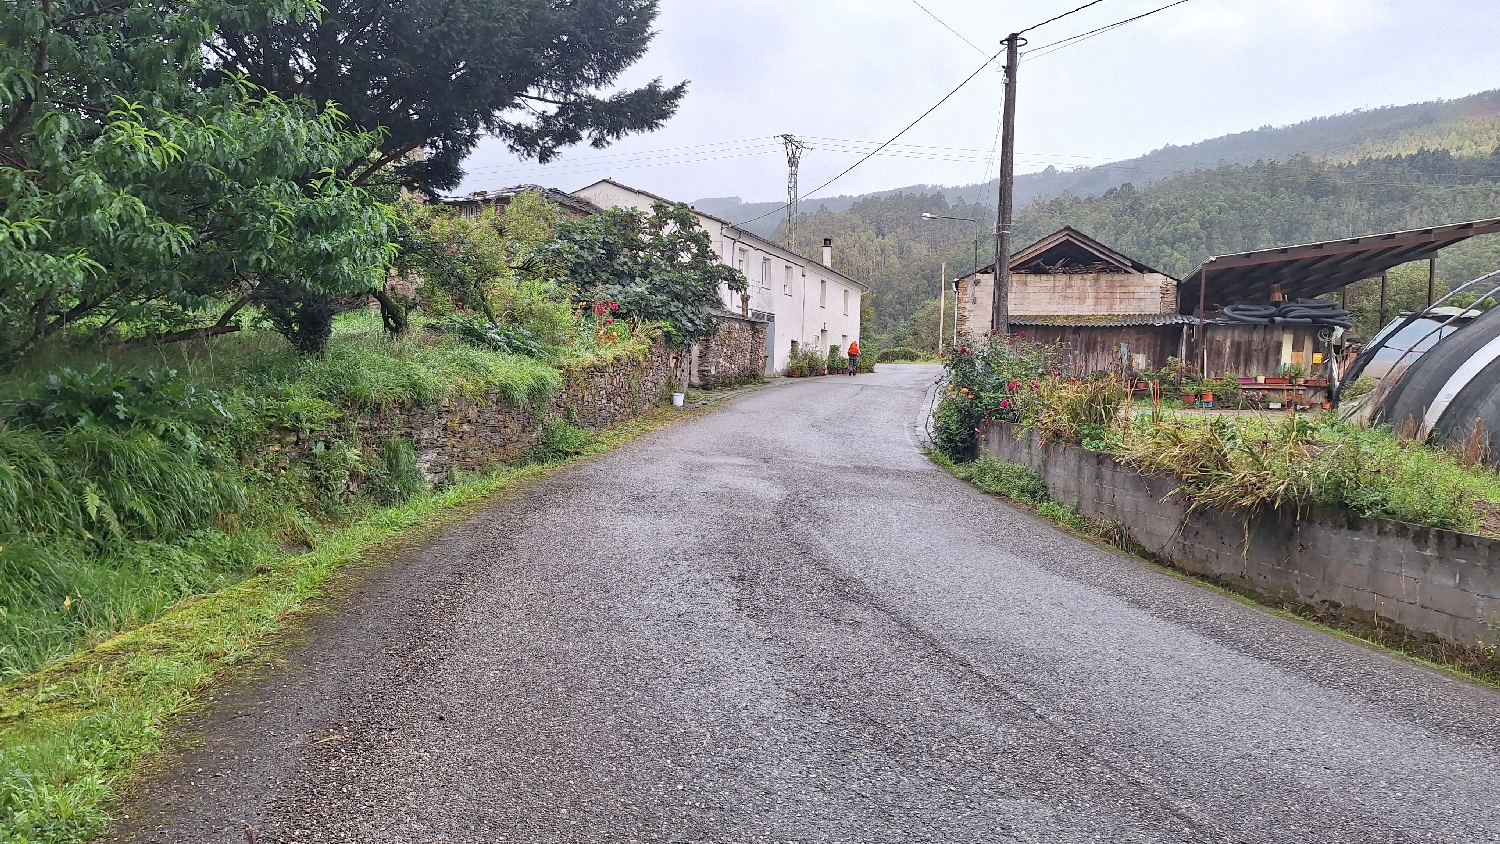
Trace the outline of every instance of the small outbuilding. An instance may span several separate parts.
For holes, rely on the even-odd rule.
[[[1123,366],[1134,371],[1164,366],[1169,357],[1185,356],[1186,330],[1195,320],[1178,312],[1179,281],[1070,227],[1065,227],[1017,252],[1010,261],[1010,309],[1012,329],[1025,332],[1029,341],[1066,344],[1074,366],[1083,371],[1118,371]],[[957,280],[957,334],[976,337],[992,331],[993,264]]]

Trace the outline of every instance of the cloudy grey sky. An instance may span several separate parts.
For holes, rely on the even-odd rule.
[[[800,175],[804,194],[858,159],[859,151],[890,137],[979,67],[1006,33],[1083,4],[1075,0],[662,0],[654,47],[621,83],[691,80],[681,111],[660,131],[620,142],[607,150],[573,149],[545,167],[520,161],[501,144],[487,140],[469,160],[464,192],[532,182],[572,190],[607,176],[678,200],[734,195],[752,201],[784,198],[786,165],[776,134],[791,133],[809,140]],[[1101,163],[1233,132],[1358,109],[1455,97],[1500,87],[1500,53],[1492,42],[1500,27],[1500,3],[1495,0],[1196,0],[1043,56],[1039,47],[1164,5],[1170,0],[1105,0],[1092,8],[1028,34],[1036,54],[1022,61],[1018,105],[1018,171]],[[902,144],[856,169],[819,195],[859,193],[913,184],[968,184],[990,178],[1002,79],[992,67],[902,138]]]

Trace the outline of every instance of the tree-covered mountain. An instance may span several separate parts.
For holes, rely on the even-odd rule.
[[[1429,150],[1333,163],[1299,155],[1284,161],[1231,164],[1185,172],[1138,188],[1130,183],[1087,197],[1067,193],[1051,199],[1037,198],[1017,210],[1016,245],[1022,246],[1068,224],[1168,274],[1182,278],[1208,257],[1284,245],[1500,216],[1500,145],[1484,156]],[[900,194],[860,200],[841,213],[822,210],[805,216],[798,228],[797,251],[813,256],[823,237],[835,238],[834,267],[870,283],[875,293],[873,335],[896,335],[925,302],[936,298],[940,261],[949,261],[949,278],[967,272],[975,262],[974,232],[985,232],[978,245],[978,265],[990,263],[993,206],[950,201],[939,193]],[[1488,235],[1444,251],[1438,261],[1440,289],[1500,267],[1500,237]],[[1398,271],[1390,310],[1420,304],[1411,297],[1425,294],[1425,269],[1416,285],[1417,267]],[[1370,330],[1377,318],[1364,304],[1367,284],[1352,291],[1361,329]],[[979,225],[922,219],[922,212],[977,219]]]
[[[1299,154],[1336,164],[1371,158],[1410,154],[1423,150],[1447,150],[1457,157],[1486,157],[1500,142],[1500,89],[1453,100],[1354,111],[1279,127],[1267,126],[1183,146],[1168,146],[1137,158],[1090,167],[1061,170],[1054,168],[1016,176],[1016,200],[1019,204],[1069,193],[1079,196],[1098,194],[1127,183],[1141,187],[1186,171],[1215,168],[1222,164],[1251,165],[1258,161],[1287,161]],[[812,214],[821,207],[834,212],[845,211],[864,199],[889,197],[898,194],[936,194],[953,203],[995,203],[998,182],[994,181],[957,187],[914,185],[857,196],[804,199],[803,208]],[[701,198],[692,204],[699,209],[734,222],[748,220],[782,206],[780,201],[745,202],[738,197]],[[746,225],[746,229],[764,237],[775,231],[783,219],[774,214]]]

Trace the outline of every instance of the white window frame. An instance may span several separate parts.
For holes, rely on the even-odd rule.
[[[827,289],[828,283],[826,279],[820,279],[820,308],[826,308]]]

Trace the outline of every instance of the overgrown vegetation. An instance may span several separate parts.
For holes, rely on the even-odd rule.
[[[1145,471],[1172,474],[1182,481],[1177,492],[1194,508],[1252,510],[1285,507],[1308,512],[1322,508],[1464,531],[1498,531],[1492,515],[1500,508],[1500,474],[1465,461],[1462,456],[1394,436],[1390,431],[1364,429],[1338,421],[1334,415],[1222,416],[1170,412],[1160,407],[1135,412],[1124,384],[1114,377],[1074,378],[1059,367],[1058,349],[1019,342],[994,342],[983,350],[961,349],[948,359],[949,386],[934,417],[934,444],[951,461],[971,460],[981,428],[991,420],[1009,421],[1037,430],[1046,438],[1108,453]]]

